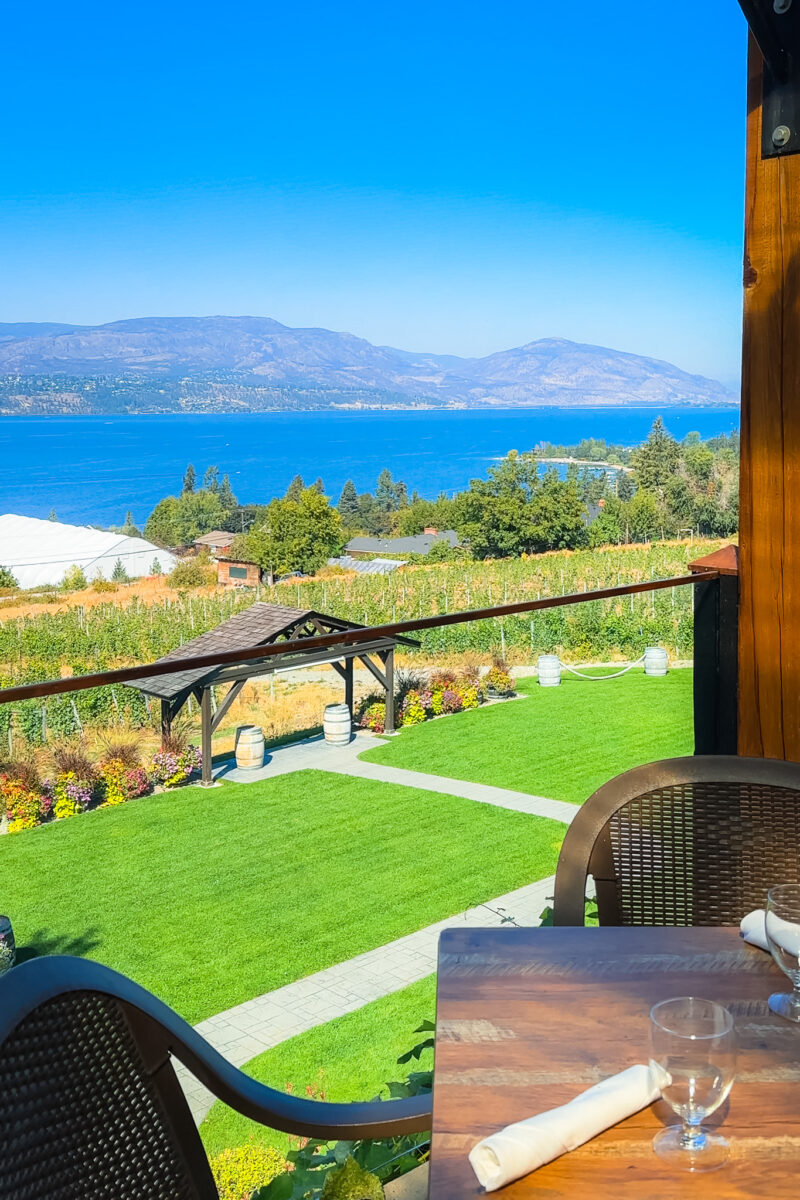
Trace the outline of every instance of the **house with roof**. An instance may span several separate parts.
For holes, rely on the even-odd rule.
[[[194,540],[194,546],[197,551],[207,550],[213,559],[227,555],[236,535],[228,531],[214,530]]]
[[[346,544],[345,553],[352,558],[364,558],[389,555],[403,556],[412,554],[427,555],[435,544],[445,542],[451,549],[460,546],[458,535],[455,530],[439,530],[433,527],[426,527],[422,533],[411,536],[390,538],[386,537],[356,536]]]

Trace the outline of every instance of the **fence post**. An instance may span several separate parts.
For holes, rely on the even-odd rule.
[[[738,551],[734,545],[688,564],[692,573],[712,569],[719,571],[719,578],[696,584],[694,590],[694,712],[695,754],[737,754],[738,660]]]

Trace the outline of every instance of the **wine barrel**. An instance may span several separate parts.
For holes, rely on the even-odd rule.
[[[343,704],[328,704],[324,711],[323,729],[325,741],[333,745],[348,745],[351,739],[351,715],[348,706]]]
[[[540,686],[549,687],[559,686],[561,682],[561,663],[558,655],[539,655],[537,664],[538,672],[538,681]]]
[[[662,677],[666,675],[668,670],[668,657],[666,651],[660,647],[647,647],[644,656],[644,671],[645,675],[653,677]]]
[[[260,727],[249,725],[240,727],[237,730],[235,755],[237,768],[244,770],[256,770],[264,766],[265,742],[263,731]]]
[[[16,952],[15,939],[11,922],[8,916],[0,915],[0,976],[16,964]]]

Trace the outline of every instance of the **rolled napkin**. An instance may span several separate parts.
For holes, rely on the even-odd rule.
[[[479,1181],[487,1191],[493,1191],[583,1144],[599,1133],[654,1102],[661,1095],[656,1075],[650,1066],[636,1065],[593,1086],[567,1104],[509,1126],[478,1143],[469,1154],[470,1162]]]
[[[800,958],[800,924],[782,919],[773,912],[769,912],[759,909],[747,914],[740,923],[740,932],[745,941],[764,950],[771,951],[767,935],[767,921],[770,933],[774,940],[787,954]]]
[[[740,922],[740,933],[745,941],[764,950],[769,950],[765,924],[766,912],[762,909],[758,909],[747,914]]]

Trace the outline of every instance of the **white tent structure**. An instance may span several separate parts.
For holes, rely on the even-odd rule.
[[[80,566],[89,582],[101,575],[109,580],[117,560],[121,561],[129,577],[149,575],[155,558],[166,573],[176,565],[176,557],[142,538],[131,537],[83,526],[68,525],[58,522],[8,514],[0,516],[0,565],[9,568],[22,589],[57,585],[62,582],[65,572],[73,565]]]

